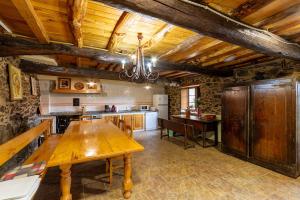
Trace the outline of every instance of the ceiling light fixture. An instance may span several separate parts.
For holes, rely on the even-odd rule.
[[[138,33],[137,37],[139,42],[138,45],[138,49],[137,47],[136,53],[130,56],[131,60],[128,64],[128,66],[124,66],[127,64],[125,59],[121,61],[122,65],[122,70],[119,75],[120,79],[123,80],[131,81],[139,83],[146,82],[154,82],[158,79],[159,75],[159,73],[157,72],[153,72],[153,68],[155,68],[156,67],[157,59],[156,57],[152,57],[150,60],[145,62],[144,54],[143,49],[141,42],[143,38],[143,37],[142,33]]]

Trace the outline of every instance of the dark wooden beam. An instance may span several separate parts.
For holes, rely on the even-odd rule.
[[[19,37],[13,37],[8,35],[0,34],[0,57],[23,55],[67,55],[83,57],[89,58],[103,62],[117,62],[121,63],[121,59],[125,59],[129,58],[125,55],[119,54],[112,54],[106,50],[102,50],[89,48],[79,48],[75,46],[57,43],[41,44],[37,41],[30,39]]]
[[[213,12],[197,5],[184,2],[180,0],[102,0],[95,0],[120,9],[133,11],[160,19],[165,21],[194,31],[215,38],[263,53],[269,56],[291,58],[289,59],[300,60],[300,46],[288,43],[282,38],[280,38],[269,33],[262,32],[254,29],[251,29],[244,25],[238,24],[220,16]]]
[[[12,37],[8,35],[0,35],[0,57],[12,56],[23,55],[58,55],[58,54],[75,56],[84,57],[90,58],[101,62],[112,63],[121,63],[121,59],[128,59],[128,56],[109,52],[106,50],[95,49],[85,48],[77,48],[79,47],[69,45],[52,43],[48,44],[40,44],[36,41],[28,39],[17,37]],[[199,67],[194,65],[182,64],[176,64],[162,61],[158,61],[155,70],[164,71],[168,70],[181,71],[186,71],[194,73],[200,73],[219,76],[231,76],[233,72],[230,70],[217,70]]]
[[[88,68],[90,69],[84,68],[79,68],[76,66],[71,65],[57,66],[50,65],[37,63],[29,61],[23,60],[21,60],[20,65],[19,65],[22,71],[29,73],[42,74],[47,75],[64,76],[85,77],[114,80],[119,80],[119,73],[104,70],[96,69]]]

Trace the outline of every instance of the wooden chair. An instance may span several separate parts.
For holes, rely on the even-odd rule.
[[[91,115],[83,115],[79,117],[80,121],[91,120],[93,119]]]
[[[106,172],[109,173],[109,184],[112,185],[113,174],[113,170],[114,170],[118,169],[123,168],[123,164],[113,165],[113,161],[116,160],[123,160],[123,156],[117,156],[119,157],[108,158],[106,161]],[[124,127],[121,129],[128,137],[133,138],[133,131],[132,126],[128,125],[125,124],[124,120],[120,120],[120,124],[124,124],[120,126]]]
[[[0,150],[1,154],[0,159],[0,166],[2,165],[34,140],[42,135],[44,135],[45,140],[33,153],[23,164],[25,165],[43,161],[47,162],[50,158],[59,142],[61,137],[60,135],[51,135],[52,120],[43,120],[42,123],[21,134],[5,143],[0,146]],[[46,172],[46,169],[41,177],[43,178]]]
[[[194,135],[194,127],[191,125],[186,124],[176,121],[168,120],[164,119],[160,119],[161,127],[161,139],[166,136],[169,138],[168,130],[172,130],[172,131],[176,132],[176,136],[183,136],[184,138],[184,149],[195,147],[193,144],[189,144],[188,141],[188,136],[189,134]],[[163,134],[164,129],[165,130],[168,132],[165,134]]]

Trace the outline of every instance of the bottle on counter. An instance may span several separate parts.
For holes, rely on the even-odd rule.
[[[188,106],[185,113],[187,118],[189,118],[191,114],[190,106],[189,108]]]

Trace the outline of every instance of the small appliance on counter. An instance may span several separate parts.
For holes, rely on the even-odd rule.
[[[140,111],[148,111],[150,108],[150,106],[148,105],[140,105],[139,108]]]
[[[117,109],[115,105],[113,105],[111,109],[111,112],[117,112]]]
[[[111,109],[110,109],[109,105],[105,105],[105,112],[110,112]]]

